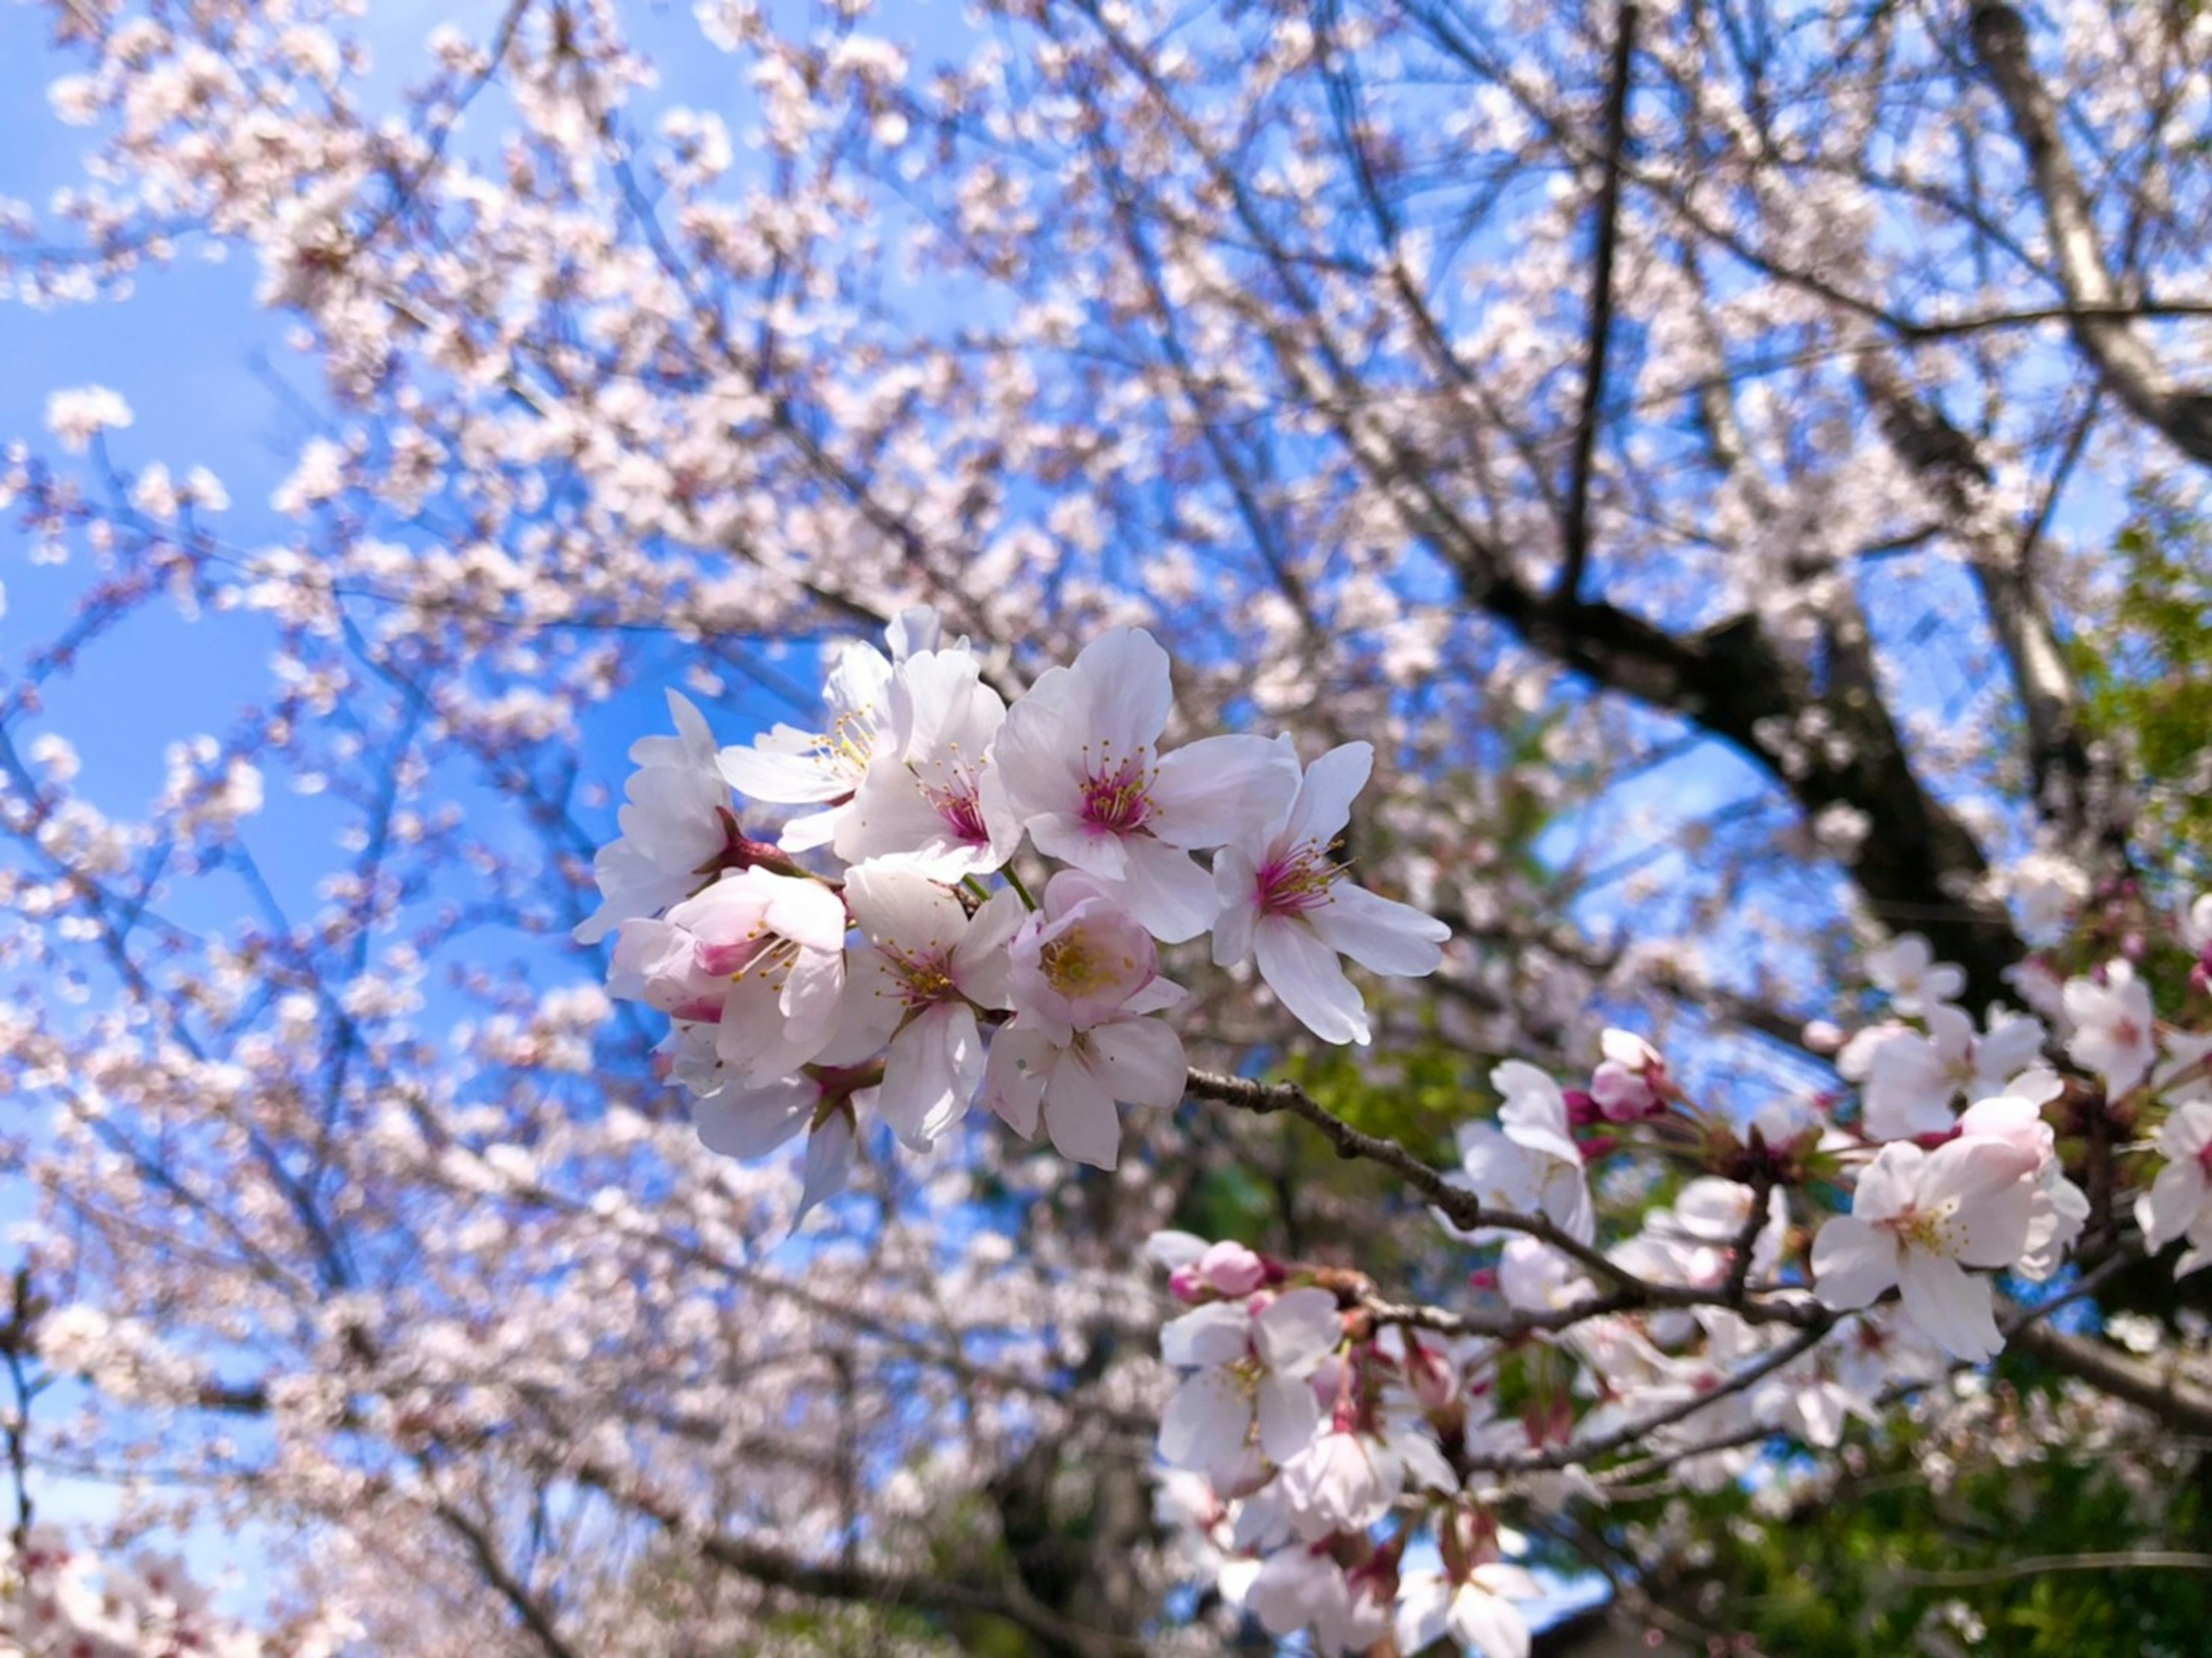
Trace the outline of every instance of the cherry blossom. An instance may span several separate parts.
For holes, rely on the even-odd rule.
[[[1279,1465],[1295,1456],[1312,1441],[1323,1419],[1310,1378],[1343,1340],[1342,1325],[1334,1296],[1318,1288],[1301,1286],[1267,1298],[1256,1306],[1236,1301],[1214,1302],[1177,1317],[1162,1329],[1162,1356],[1170,1365],[1194,1371],[1178,1384],[1163,1414],[1158,1452],[1170,1466],[1206,1471],[1227,1467],[1239,1456],[1256,1424],[1261,1450]]]
[[[911,1149],[925,1151],[966,1111],[983,1078],[985,1057],[979,1013],[1007,1005],[1008,944],[1024,920],[1017,895],[1004,890],[969,915],[949,891],[909,869],[880,863],[859,865],[848,875],[844,896],[867,947],[852,953],[843,1025],[828,1052],[835,1059],[857,1063],[888,1042],[878,1108]]]
[[[2212,1263],[2212,1102],[2194,1099],[2177,1106],[2154,1136],[2151,1145],[2166,1161],[2148,1189],[2136,1199],[2136,1217],[2144,1234],[2144,1248],[2155,1254],[2178,1238],[2186,1237],[2191,1246],[2178,1260],[2174,1275],[2181,1277]]]
[[[935,652],[941,629],[936,614],[916,606],[900,614],[888,631],[890,659],[865,642],[847,645],[829,675],[824,687],[825,730],[815,733],[781,723],[750,745],[724,749],[720,765],[729,785],[755,801],[822,807],[791,818],[780,838],[785,850],[800,853],[833,841],[887,736],[888,708],[894,666],[916,653]]]
[[[846,909],[836,896],[817,882],[753,867],[726,874],[705,890],[669,909],[665,920],[634,919],[622,922],[612,963],[615,994],[645,1002],[676,1018],[714,1024],[716,1055],[748,1080],[766,1082],[821,1054],[836,1035],[843,1003]]]
[[[1172,713],[1169,658],[1150,633],[1121,628],[1086,645],[1071,666],[1048,669],[1008,713],[994,758],[1005,788],[1040,851],[1116,885],[1129,912],[1163,942],[1182,942],[1206,930],[1219,907],[1212,879],[1189,856],[1190,851],[1222,846],[1280,812],[1298,786],[1294,756],[1262,738],[1241,736],[1207,737],[1162,756],[1156,747]]]
[[[620,837],[594,855],[593,875],[603,897],[599,908],[574,931],[580,942],[595,943],[624,920],[652,916],[692,895],[712,877],[736,827],[716,749],[704,719],[690,701],[672,690],[667,695],[678,735],[641,738],[629,751],[637,769],[624,786],[628,802],[619,812]]]
[[[1263,821],[1224,846],[1213,865],[1220,911],[1213,922],[1212,956],[1217,965],[1235,966],[1256,955],[1261,974],[1289,1010],[1324,1042],[1367,1043],[1371,1037],[1364,1003],[1336,960],[1341,952],[1379,974],[1419,977],[1437,970],[1449,928],[1407,905],[1377,896],[1347,880],[1348,871],[1330,858],[1329,845],[1349,821],[1351,804],[1368,780],[1373,764],[1372,745],[1355,742],[1332,750],[1304,771],[1296,795],[1278,818]],[[1278,745],[1293,768],[1296,751],[1285,738]]]
[[[888,726],[833,837],[837,855],[854,862],[879,858],[898,858],[935,880],[951,881],[997,870],[1011,856],[1021,835],[990,751],[1006,711],[1002,699],[980,679],[980,664],[969,650],[915,651],[892,672],[885,698]]]
[[[1965,1269],[2010,1266],[2024,1250],[2033,1213],[2038,1157],[2010,1139],[1979,1135],[1953,1140],[1930,1154],[1907,1142],[1886,1145],[1858,1178],[1850,1213],[1827,1220],[1815,1239],[1811,1264],[1820,1297],[1829,1306],[1847,1310],[1868,1306],[1891,1287],[1901,1288],[1905,1315],[1948,1352],[1972,1361],[1991,1357],[2003,1345],[1991,1311],[1990,1283]]]
[[[1936,961],[1926,938],[1916,933],[1904,933],[1864,957],[1869,980],[1888,993],[1895,1011],[1908,1016],[1925,1014],[1932,1006],[1955,999],[1966,987],[1966,975],[1957,964]]]
[[[2065,1011],[2074,1027],[2066,1044],[2069,1055],[2084,1067],[2100,1073],[2109,1091],[2118,1096],[2136,1086],[2148,1074],[2156,1057],[2155,1027],[2148,987],[2136,977],[2128,962],[2118,959],[2106,964],[2100,978],[2077,978],[2067,981],[2063,993]]]

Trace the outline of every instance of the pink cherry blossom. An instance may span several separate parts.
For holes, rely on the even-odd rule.
[[[1170,716],[1172,695],[1167,653],[1141,629],[1120,629],[1090,643],[1070,666],[1048,669],[1009,711],[995,750],[995,762],[1008,795],[1039,850],[1115,885],[1129,912],[1163,942],[1181,942],[1206,930],[1219,907],[1212,880],[1188,853],[1228,843],[1280,811],[1297,789],[1296,762],[1263,738],[1237,736],[1208,737],[1163,756],[1157,746]]]
[[[1363,1000],[1338,963],[1340,952],[1376,972],[1398,976],[1421,976],[1437,970],[1449,928],[1411,907],[1377,896],[1348,880],[1348,870],[1332,860],[1328,847],[1349,820],[1351,803],[1365,784],[1374,762],[1372,745],[1355,742],[1331,750],[1305,771],[1294,797],[1278,817],[1254,819],[1218,853],[1213,867],[1220,910],[1213,924],[1212,955],[1217,965],[1235,966],[1256,954],[1261,975],[1285,1007],[1325,1042],[1367,1043],[1371,1036]],[[1294,774],[1295,749],[1285,738],[1278,746]]]
[[[1965,1269],[2009,1267],[2023,1252],[2033,1216],[2038,1157],[2012,1139],[1978,1135],[1954,1140],[1930,1154],[1905,1141],[1886,1145],[1859,1176],[1850,1214],[1828,1219],[1815,1238],[1812,1265],[1820,1299],[1839,1310],[1867,1307],[1892,1286],[1901,1288],[1905,1316],[1955,1357],[1978,1361],[1992,1357],[2003,1345],[1992,1315],[1990,1283]]]

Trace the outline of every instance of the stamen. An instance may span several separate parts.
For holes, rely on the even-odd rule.
[[[1259,908],[1266,914],[1291,915],[1310,911],[1329,902],[1329,889],[1346,873],[1346,866],[1330,862],[1317,841],[1301,842],[1286,858],[1261,865],[1257,874]]]
[[[1139,761],[1132,758],[1109,772],[1087,773],[1083,791],[1082,817],[1092,828],[1115,833],[1128,833],[1141,829],[1153,808],[1147,792],[1152,775]]]

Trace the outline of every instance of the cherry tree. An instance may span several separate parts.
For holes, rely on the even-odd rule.
[[[1327,4],[1182,10],[1086,0],[933,13],[703,0],[690,17],[542,0],[440,26],[379,91],[358,5],[56,0],[54,112],[84,132],[86,187],[0,211],[0,280],[19,306],[120,301],[197,257],[248,258],[320,391],[266,517],[210,472],[133,443],[130,387],[61,386],[0,465],[25,563],[0,681],[5,1152],[37,1200],[9,1338],[16,1467],[115,1477],[138,1525],[277,1527],[303,1540],[283,1584],[323,1622],[189,1639],[425,1652],[1193,1650],[1295,1637],[1323,1651],[1526,1653],[1546,1582],[1595,1588],[1631,1620],[1697,1642],[1747,1638],[1703,1561],[1844,1491],[1873,1456],[2042,1455],[2093,1442],[2111,1480],[2153,1486],[2212,1425],[2205,1326],[2185,1300],[2212,1241],[2212,869],[2182,826],[2206,779],[2112,710],[2155,669],[2110,549],[2197,513],[2212,438],[2203,131],[2212,27],[2148,7]],[[124,804],[58,710],[158,625],[256,678],[228,729],[169,729],[159,791]],[[85,1575],[25,1510],[8,1594],[176,1629],[197,1602]]]

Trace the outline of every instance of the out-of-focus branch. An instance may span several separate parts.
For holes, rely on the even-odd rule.
[[[2153,1414],[2169,1428],[2197,1435],[2212,1436],[2212,1391],[2175,1373],[2156,1371],[2095,1340],[2060,1332],[2039,1322],[2014,1331],[2009,1344],[2064,1373]]]
[[[2087,190],[2060,137],[2057,107],[2031,62],[2025,23],[2015,8],[1999,0],[1985,0],[1973,8],[1970,30],[1975,51],[2007,108],[2047,221],[2057,278],[2071,307],[2067,319],[2075,343],[2125,406],[2194,459],[2212,465],[2212,391],[2182,386],[2170,374],[2135,327],[2100,242]]]
[[[1614,273],[1624,145],[1638,10],[1633,0],[1624,0],[1618,11],[1605,115],[1605,162],[1597,205],[1591,297],[1586,337],[1585,371],[1574,438],[1565,521],[1563,528],[1564,559],[1554,597],[1571,602],[1578,593],[1589,551],[1589,510],[1592,465],[1606,379],[1614,305]]]

